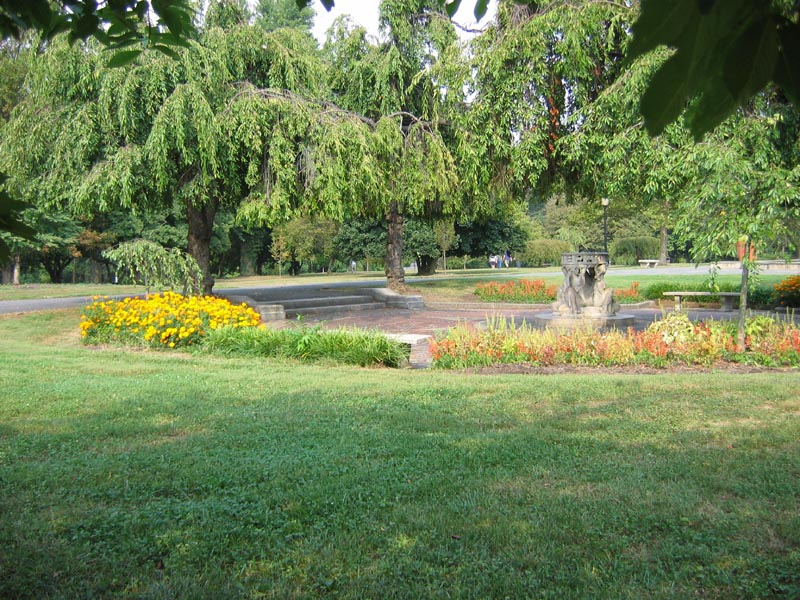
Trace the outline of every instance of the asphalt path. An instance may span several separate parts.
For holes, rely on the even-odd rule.
[[[358,279],[283,286],[263,286],[217,289],[215,294],[226,297],[246,295],[267,298],[305,297],[308,295],[323,294],[325,290],[340,288],[367,287],[385,287],[385,280],[377,279]],[[18,300],[0,300],[0,314],[35,312],[85,306],[92,302],[92,296]],[[609,275],[709,275],[710,266],[704,264],[699,266],[687,265],[674,265],[650,267],[613,267],[608,270]],[[522,274],[519,269],[512,268],[498,270],[489,274],[493,278],[517,278]],[[719,266],[718,274],[738,274],[742,270],[736,264]],[[407,276],[405,281],[412,286],[416,283],[431,281],[428,277]],[[437,276],[437,280],[463,278],[463,276]],[[790,271],[785,271],[786,275],[799,272],[800,268],[796,266]],[[118,300],[127,296],[109,296]],[[536,275],[528,271],[525,275]]]

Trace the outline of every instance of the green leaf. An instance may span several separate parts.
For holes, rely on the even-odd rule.
[[[93,13],[87,13],[74,22],[70,36],[71,40],[81,39],[85,40],[92,35],[98,29],[100,21],[98,16]]]
[[[708,88],[687,112],[686,121],[695,140],[700,141],[704,135],[712,130],[724,121],[734,112],[738,104],[728,90],[724,82],[719,78],[709,83]]]
[[[130,50],[117,52],[115,54],[105,65],[109,68],[115,68],[124,66],[129,64],[136,60],[142,52],[141,50]]]
[[[445,9],[449,17],[452,19],[457,12],[460,6],[460,0],[452,0],[445,4]]]
[[[113,37],[123,35],[129,31],[129,27],[125,23],[121,22],[115,22],[109,26],[106,32],[109,36]]]
[[[136,5],[134,9],[135,14],[141,19],[144,20],[145,16],[149,9],[149,4],[144,0],[140,0]]]
[[[687,27],[693,27],[699,17],[697,5],[693,0],[676,0],[672,1],[656,0],[642,0],[640,15],[632,27],[633,38],[629,47],[629,60],[633,60],[639,56],[661,45],[677,46],[676,42],[685,35]]]
[[[163,32],[158,34],[157,38],[158,42],[164,44],[172,46],[178,46],[186,48],[192,47],[188,40],[181,36],[168,32]]]
[[[130,32],[124,36],[119,37],[109,41],[107,48],[111,50],[114,50],[140,44],[141,42],[141,37],[133,32]]]
[[[688,95],[688,82],[686,76],[686,72],[688,68],[687,61],[682,55],[677,53],[665,62],[654,75],[642,97],[640,108],[648,131],[652,135],[659,135],[667,125],[677,119],[686,106]]]
[[[731,45],[726,58],[723,70],[724,81],[733,97],[739,101],[745,100],[761,90],[772,78],[779,52],[776,25],[772,19],[766,18],[757,21],[745,30]]]
[[[474,14],[476,21],[480,21],[485,15],[487,10],[488,0],[477,0],[474,10]]]
[[[159,13],[160,20],[166,25],[170,32],[177,34],[182,32],[185,24],[184,13],[181,11],[168,6],[162,9]]]
[[[781,48],[776,64],[775,81],[795,104],[800,104],[800,26],[793,24],[779,31],[779,36]]]
[[[179,59],[180,57],[176,51],[165,45],[161,44],[156,44],[151,47],[172,59]]]
[[[47,0],[29,0],[28,5],[28,9],[32,17],[33,22],[38,24],[44,29],[49,28],[53,16],[53,12]]]

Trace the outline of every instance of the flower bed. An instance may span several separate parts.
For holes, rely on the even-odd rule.
[[[634,281],[629,288],[614,288],[614,298],[621,304],[629,304],[641,302],[646,299],[641,295],[639,282]]]
[[[800,307],[800,275],[794,275],[786,278],[776,285],[774,289],[775,298],[778,305],[789,307]]]
[[[498,302],[509,302],[539,304],[544,304],[552,302],[557,298],[558,285],[548,284],[542,279],[532,280],[522,279],[502,282],[495,281],[477,284],[475,292],[483,301]],[[643,300],[639,288],[639,282],[633,282],[628,289],[614,289],[614,296],[617,301],[622,304],[639,302]]]
[[[127,298],[120,301],[96,296],[94,302],[84,310],[80,326],[82,339],[87,343],[105,343],[114,341],[129,344],[140,344],[149,346],[174,348],[196,344],[208,331],[223,327],[253,327],[260,323],[260,315],[246,304],[234,305],[225,299],[209,296],[185,296],[171,291],[144,298]]]
[[[312,362],[327,362],[365,366],[399,367],[408,360],[408,347],[377,331],[355,330],[326,330],[304,326],[273,331],[260,324],[259,314],[245,304],[235,305],[225,299],[208,296],[185,297],[176,293],[168,292],[146,298],[128,298],[120,301],[97,297],[84,311],[80,326],[83,343],[111,343],[169,349],[182,349],[188,347],[206,352],[230,356],[288,358]]]
[[[537,330],[525,324],[517,327],[501,319],[490,320],[486,329],[481,330],[464,325],[460,325],[437,337],[429,344],[434,368],[459,368],[500,364],[529,363],[542,366],[557,365],[645,365],[663,367],[676,364],[709,365],[722,361],[748,363],[773,366],[796,366],[800,364],[800,329],[794,324],[777,321],[768,317],[754,317],[748,320],[746,351],[737,353],[735,323],[712,321],[692,323],[684,313],[672,313],[643,331],[612,331],[604,333],[594,330],[578,330],[563,334],[550,330]]]
[[[533,280],[522,279],[499,282],[493,281],[476,285],[475,294],[485,301],[498,302],[541,303],[547,303],[555,301],[558,287],[552,284],[548,285],[543,279]]]

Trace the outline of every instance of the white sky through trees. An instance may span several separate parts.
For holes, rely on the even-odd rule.
[[[324,43],[326,32],[336,18],[343,14],[349,14],[353,21],[365,27],[371,35],[378,36],[378,7],[381,0],[336,0],[336,4],[330,12],[326,11],[319,0],[313,0],[313,7],[316,12],[312,33],[320,44]],[[475,3],[469,2],[462,2],[459,9],[454,18],[454,22],[468,29],[484,28],[493,19],[497,8],[497,2],[490,0],[487,12],[480,24],[476,24],[473,12]],[[472,36],[457,27],[458,35],[465,39]]]

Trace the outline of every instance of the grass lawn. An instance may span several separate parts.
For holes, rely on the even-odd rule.
[[[559,283],[564,280],[560,267],[531,269],[486,269],[452,270],[441,272],[423,281],[415,280],[411,288],[429,301],[449,301],[458,300],[475,302],[481,300],[473,293],[477,284],[489,281],[515,279],[543,279],[551,283]],[[20,286],[0,285],[0,300],[24,300],[29,299],[104,295],[113,296],[132,294],[143,294],[146,289],[142,286],[102,284],[25,284]],[[374,281],[376,285],[385,285],[385,278],[382,272],[372,271],[355,273],[303,274],[297,277],[285,276],[261,276],[220,279],[215,283],[215,290],[252,287],[270,287],[311,284],[322,284],[356,280],[361,281]],[[689,283],[701,283],[707,280],[707,275],[671,275],[667,273],[651,274],[644,270],[637,275],[615,275],[613,268],[605,277],[609,285],[616,288],[628,288],[635,280],[643,287],[654,283],[669,282],[678,288]],[[756,281],[766,285],[773,285],[785,278],[788,274],[761,274]],[[740,284],[740,275],[718,275],[717,282],[727,284]]]
[[[21,300],[43,298],[76,297],[102,295],[112,296],[145,293],[144,286],[129,285],[95,284],[78,283],[80,284],[24,284],[16,286],[8,285],[0,285],[0,300]],[[214,290],[244,287],[279,286],[326,283],[356,279],[375,280],[385,284],[385,278],[382,272],[370,272],[353,274],[345,273],[319,274],[304,274],[297,277],[286,276],[241,277],[217,280]],[[153,288],[153,292],[160,291]]]
[[[560,269],[550,268],[533,270],[501,270],[499,275],[497,270],[486,270],[480,274],[465,276],[452,274],[446,278],[432,278],[428,281],[415,281],[411,286],[428,301],[451,301],[480,302],[480,298],[474,293],[477,284],[492,281],[507,281],[511,279],[542,279],[550,283],[559,284],[564,280]],[[680,290],[689,285],[697,285],[707,282],[708,278],[705,274],[687,275],[662,273],[650,274],[645,271],[635,275],[618,275],[612,270],[604,277],[609,286],[618,289],[628,289],[633,282],[639,282],[641,290],[652,284],[667,283],[674,285],[674,290]],[[790,274],[760,274],[756,280],[756,285],[775,285]],[[717,284],[725,284],[740,285],[741,275],[721,274],[716,277]]]
[[[77,339],[78,312],[72,310],[0,318],[0,531],[0,597],[5,598],[627,598],[798,598],[800,591],[800,375],[797,371],[744,374],[486,376],[441,372],[312,367],[289,363],[169,353],[83,348]]]

